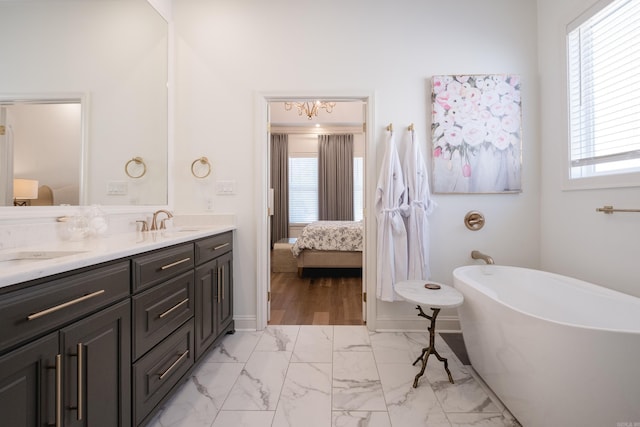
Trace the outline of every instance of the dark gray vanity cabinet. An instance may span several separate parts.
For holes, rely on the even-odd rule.
[[[190,242],[137,256],[132,259],[133,271],[133,345],[134,349],[133,370],[133,425],[138,425],[147,421],[159,403],[163,401],[195,363],[193,321],[195,300],[194,295],[194,243]]]
[[[232,244],[232,231],[220,234],[133,257],[133,337],[134,357],[132,370],[133,374],[133,425],[143,425],[149,422],[160,406],[187,376],[201,356],[226,332],[233,331]]]
[[[196,302],[195,313],[195,342],[196,360],[198,360],[223,333],[234,331],[233,318],[233,277],[232,234],[229,232],[196,242],[196,263],[200,265],[196,266],[195,281]]]
[[[141,426],[149,422],[161,406],[188,376],[200,358],[226,333],[234,331],[233,312],[232,231],[223,233],[32,281],[0,289],[0,426],[23,427],[122,427]]]
[[[0,296],[0,391],[0,423],[19,427],[54,426],[127,427],[131,425],[131,376],[130,372],[131,350],[131,323],[129,294],[130,272],[128,260],[105,266],[87,269],[38,282]]]

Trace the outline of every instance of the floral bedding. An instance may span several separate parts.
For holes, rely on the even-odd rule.
[[[294,256],[298,256],[302,250],[307,249],[323,250],[346,251],[362,251],[363,245],[363,221],[318,221],[309,224],[304,228],[300,236],[292,247],[292,252]]]

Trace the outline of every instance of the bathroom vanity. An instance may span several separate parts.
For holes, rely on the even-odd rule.
[[[15,259],[0,263],[0,310],[0,412],[3,426],[72,426],[107,427],[144,425],[205,355],[225,334],[234,332],[233,309],[233,227],[212,227],[189,231],[135,233],[83,242],[68,242],[64,250],[38,252],[51,258],[38,260],[35,251],[18,251]]]

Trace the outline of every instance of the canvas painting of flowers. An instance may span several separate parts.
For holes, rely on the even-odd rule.
[[[520,77],[516,75],[496,74],[492,75],[448,75],[434,76],[432,80],[432,99],[433,189],[435,193],[497,193],[521,191],[521,102]]]

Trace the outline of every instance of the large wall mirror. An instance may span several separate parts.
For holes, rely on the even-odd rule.
[[[0,71],[0,206],[26,205],[166,205],[168,201],[168,24],[147,0],[1,0],[0,5],[0,39],[4,41]],[[51,190],[51,199],[20,196],[17,184],[28,182]]]

